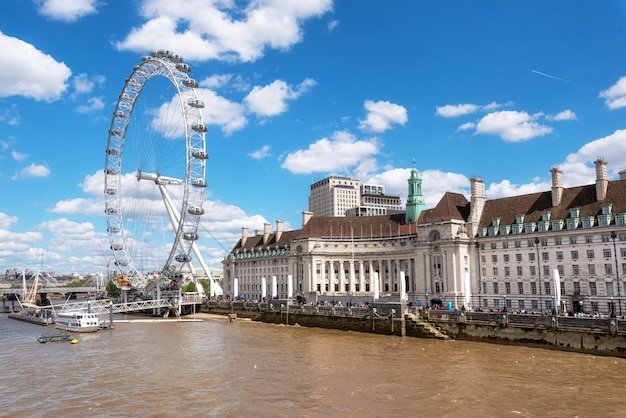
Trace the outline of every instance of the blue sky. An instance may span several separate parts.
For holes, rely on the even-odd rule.
[[[202,229],[211,233],[200,245],[209,264],[216,267],[241,234],[241,226],[262,230],[264,222],[285,221],[285,229],[301,228],[301,212],[307,209],[309,185],[333,173],[384,185],[387,192],[406,198],[408,176],[414,162],[421,174],[427,205],[431,208],[446,190],[469,194],[469,178],[484,177],[489,199],[550,189],[550,167],[561,166],[566,186],[593,183],[595,158],[606,158],[612,180],[626,164],[626,2],[616,1],[397,1],[333,0],[286,1],[184,0],[16,0],[0,4],[0,270],[41,267],[61,273],[102,271],[111,257],[104,214],[103,167],[109,127],[117,97],[141,56],[162,47],[181,55],[193,67],[192,77],[201,83],[197,93],[207,104],[202,117],[209,128],[206,138],[208,183]]]

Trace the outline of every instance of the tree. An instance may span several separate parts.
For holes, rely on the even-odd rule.
[[[106,291],[109,296],[116,297],[120,295],[121,291],[114,283],[112,279],[110,279],[106,286]]]

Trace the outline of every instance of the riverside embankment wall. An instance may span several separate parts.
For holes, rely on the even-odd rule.
[[[285,301],[276,301],[272,303],[210,302],[202,306],[205,312],[234,316],[269,323],[306,326],[341,330],[423,338],[449,338],[481,342],[518,345],[613,356],[626,358],[626,320],[614,318],[580,318],[552,315],[519,315],[515,314],[428,310],[415,310],[398,303],[372,304],[365,308],[290,305]]]

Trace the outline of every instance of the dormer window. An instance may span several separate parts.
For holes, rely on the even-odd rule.
[[[496,227],[499,226],[500,222],[500,217],[494,217],[492,220],[492,226]]]
[[[542,214],[542,221],[549,221],[551,217],[551,212],[549,211],[544,211]]]
[[[594,217],[590,216],[586,216],[582,218],[582,227],[585,228],[589,228],[593,227],[594,223]]]
[[[570,211],[570,217],[573,218],[578,218],[580,214],[580,208],[571,208]]]
[[[610,204],[603,204],[601,207],[601,211],[602,215],[611,215],[612,208],[612,204],[608,203]]]
[[[519,224],[523,224],[524,222],[524,214],[517,214],[516,217],[516,223]]]
[[[552,220],[552,230],[554,231],[558,231],[562,230],[564,223],[564,221],[562,220]]]
[[[567,229],[570,230],[576,229],[578,226],[579,219],[577,217],[575,218],[568,218],[567,221]]]
[[[535,232],[536,225],[534,222],[531,222],[524,224],[524,232],[526,233],[530,233]]]

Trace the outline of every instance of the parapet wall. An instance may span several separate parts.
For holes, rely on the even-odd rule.
[[[404,305],[398,303],[376,304],[361,308],[352,307],[291,305],[285,301],[274,301],[270,303],[223,303],[210,302],[202,306],[204,312],[235,316],[270,323],[293,325],[421,338],[451,338],[471,341],[528,346],[613,356],[626,358],[626,320],[614,318],[597,319],[591,318],[580,318],[552,315],[519,315],[504,313],[491,313],[455,311],[410,310]]]

